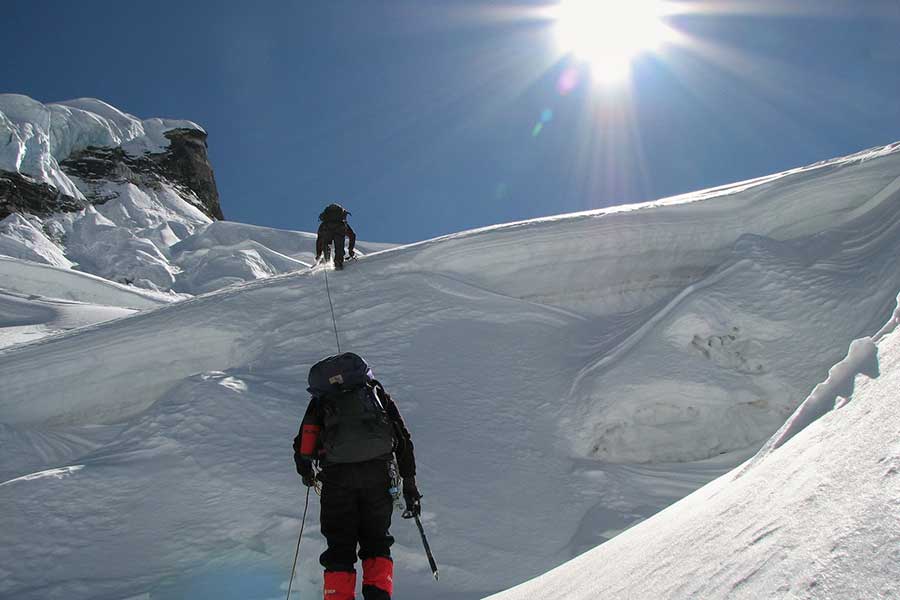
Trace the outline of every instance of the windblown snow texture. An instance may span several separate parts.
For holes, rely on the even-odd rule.
[[[609,539],[599,549],[576,560],[584,575],[562,569],[510,593],[509,598],[588,598],[600,590],[619,597],[813,597],[824,588],[844,597],[894,591],[898,561],[886,541],[897,531],[887,509],[898,501],[895,414],[875,410],[862,392],[886,398],[895,387],[894,336],[883,335],[878,379],[855,387],[852,402],[795,434],[739,478],[727,477],[620,536],[614,537],[750,458],[793,414],[856,338],[873,337],[892,318],[900,283],[900,148],[894,146],[758,180],[659,202],[492,227],[373,253],[342,273],[328,273],[342,348],[365,356],[402,409],[416,441],[426,528],[443,577],[434,584],[414,526],[394,523],[397,600],[481,598],[536,576]],[[0,352],[0,440],[3,446],[0,596],[18,598],[277,597],[289,574],[304,495],[291,461],[290,443],[306,405],[305,380],[309,366],[337,349],[321,268],[295,270],[309,236],[230,224],[197,223],[194,234],[181,230],[163,255],[175,282],[200,291],[257,277],[240,269],[279,264],[263,278]],[[317,504],[314,499],[298,566],[300,598],[321,593]],[[859,342],[835,382],[860,369],[874,375],[869,342]],[[17,291],[15,323],[47,320],[50,314]],[[83,226],[113,232],[99,208]],[[86,278],[77,285],[82,294],[114,294]],[[816,514],[819,528],[795,523]],[[44,268],[73,274],[59,263]]]
[[[855,340],[846,359],[837,364],[779,432],[768,441],[758,455],[742,467],[714,481],[650,519],[601,546],[549,572],[488,600],[584,600],[600,598],[715,598],[743,599],[772,598],[900,598],[900,447],[900,401],[900,336],[894,330],[899,321],[895,316],[875,339]],[[849,395],[836,404],[834,398],[839,389]]]

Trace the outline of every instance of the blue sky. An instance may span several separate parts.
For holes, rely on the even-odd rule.
[[[44,102],[95,96],[142,118],[158,116],[195,120],[206,128],[226,219],[290,229],[313,230],[320,207],[335,200],[352,210],[351,222],[363,240],[409,242],[479,226],[658,198],[771,173],[900,139],[900,3],[876,0],[746,0],[682,3],[707,10],[669,18],[668,24],[695,42],[640,56],[634,63],[630,86],[595,86],[586,65],[560,53],[551,21],[533,17],[541,2],[359,0],[230,2],[199,0],[145,2],[13,0],[4,4],[0,56],[0,91],[23,93]]]

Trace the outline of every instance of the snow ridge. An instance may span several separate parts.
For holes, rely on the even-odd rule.
[[[845,358],[829,369],[828,376],[824,382],[818,384],[790,418],[763,446],[754,458],[747,463],[735,476],[740,477],[814,422],[829,412],[839,409],[849,403],[852,397],[856,380],[862,375],[874,380],[879,376],[878,343],[881,339],[893,332],[900,323],[900,297],[898,297],[895,309],[890,320],[872,337],[865,337],[853,341]]]

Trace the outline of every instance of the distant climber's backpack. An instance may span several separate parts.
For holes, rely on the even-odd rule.
[[[319,215],[319,220],[324,223],[344,223],[347,215],[351,214],[351,213],[338,204],[333,203],[327,206]]]
[[[324,452],[322,459],[325,463],[348,463],[361,462],[381,457],[389,457],[394,449],[394,427],[374,384],[372,373],[365,361],[355,353],[345,353],[324,359],[310,369],[308,390],[317,399],[322,417],[323,426],[320,438]]]

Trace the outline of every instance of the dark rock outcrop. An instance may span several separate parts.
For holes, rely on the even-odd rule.
[[[89,147],[73,154],[59,163],[63,172],[88,184],[81,191],[91,204],[102,204],[111,199],[103,190],[103,182],[129,182],[141,187],[157,188],[164,181],[174,185],[184,197],[213,219],[224,220],[214,176],[207,154],[206,133],[193,129],[176,129],[164,133],[170,141],[170,147],[161,153],[150,153],[137,157],[126,154],[121,148]],[[61,193],[53,186],[35,181],[19,173],[0,170],[0,220],[13,212],[22,212],[40,215],[76,211],[85,207],[85,202]]]
[[[224,220],[219,201],[219,197],[213,171],[207,155],[207,133],[194,129],[176,129],[164,133],[170,141],[170,147],[167,153],[163,154],[160,164],[170,180],[193,191],[201,201],[206,213],[214,219]]]
[[[129,157],[121,148],[89,147],[84,150],[75,153],[60,163],[60,167],[67,175],[75,177],[89,184],[100,184],[107,181],[120,182],[129,182],[139,185],[147,183],[141,177],[141,173],[153,173],[154,163],[144,158]],[[110,198],[100,198],[88,190],[86,194],[93,204],[101,204]]]
[[[55,187],[45,183],[35,181],[28,177],[16,172],[0,170],[0,221],[13,213],[27,213],[43,216],[60,212],[71,212],[83,209],[87,204],[83,201],[59,192]]]

